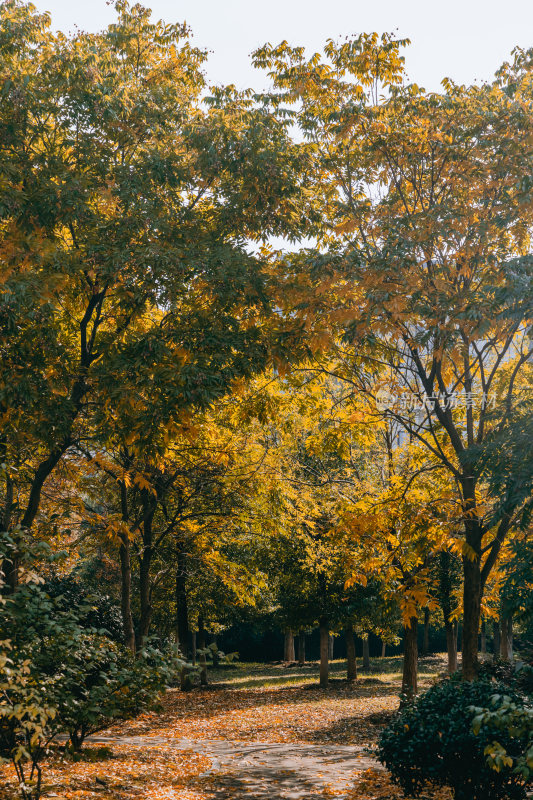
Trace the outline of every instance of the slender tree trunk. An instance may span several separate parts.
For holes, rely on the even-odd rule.
[[[386,654],[386,642],[384,641],[382,641],[382,647],[381,654],[381,658],[385,658]]]
[[[512,659],[512,619],[510,615],[502,614],[500,622],[501,631],[500,644],[500,654],[502,659],[508,661]]]
[[[125,643],[126,647],[134,654],[136,651],[136,642],[131,607],[131,563],[130,544],[128,536],[126,532],[121,538],[120,553],[121,577],[121,611]]]
[[[462,672],[463,680],[473,681],[477,677],[479,665],[478,660],[478,642],[481,600],[481,582],[479,558],[472,559],[465,555],[463,559],[464,584],[463,591],[463,617],[462,640]]]
[[[305,631],[301,630],[300,629],[298,637],[298,662],[300,666],[304,665],[306,661],[306,636]]]
[[[334,644],[335,638],[334,636],[330,634],[329,638],[328,647],[328,652],[329,660],[332,661],[334,657]]]
[[[121,544],[119,549],[121,573],[121,611],[125,643],[126,647],[134,654],[136,651],[136,640],[131,607],[131,559],[130,540],[127,531],[123,531],[120,537]],[[125,484],[121,482],[120,486],[121,494],[121,510],[122,522],[127,525],[129,513],[128,510],[128,503],[127,488]]]
[[[285,630],[284,645],[284,661],[289,662],[294,662],[295,660],[294,635],[293,631],[290,629]]]
[[[348,682],[354,682],[357,678],[357,667],[354,632],[352,623],[345,626],[345,634],[347,658],[347,678]]]
[[[0,593],[14,593],[18,584],[19,558],[18,553],[14,553],[11,560],[4,559],[3,565],[0,571]],[[6,474],[6,483],[4,507],[4,511],[0,525],[2,531],[6,532],[10,531],[14,497],[14,489],[13,482],[9,474]],[[6,459],[7,446],[3,442],[0,454],[0,461]],[[0,413],[2,413],[3,406],[0,405]]]
[[[193,631],[191,636],[192,642],[192,662],[193,666],[196,666],[197,660],[197,635],[195,631]]]
[[[188,616],[187,593],[187,556],[181,546],[177,554],[176,589],[176,627],[177,639],[182,657],[187,660],[189,656],[189,629]]]
[[[207,671],[206,644],[205,627],[203,615],[199,615],[198,622],[198,644],[200,652],[199,656],[200,672],[200,685],[204,686],[208,685]]]
[[[180,687],[182,691],[189,691],[193,688],[191,676],[191,669],[192,669],[190,665],[186,665],[181,668],[180,675]]]
[[[213,667],[215,668],[219,666],[220,662],[220,658],[218,648],[217,639],[216,634],[214,637],[213,635],[213,640],[212,644],[214,645],[213,654]]]
[[[323,688],[327,688],[329,680],[329,625],[326,619],[322,618],[320,621],[320,686]]]
[[[496,661],[500,656],[501,640],[501,636],[500,623],[496,619],[493,623],[493,657]]]
[[[363,661],[362,668],[365,672],[370,670],[370,664],[369,641],[369,634],[364,634],[362,642],[362,649]]]
[[[427,656],[429,652],[429,632],[430,612],[428,606],[424,610],[424,623],[423,634],[422,655]]]
[[[486,641],[486,626],[485,619],[483,619],[481,623],[481,640],[480,647],[481,653],[486,654],[487,650]]]
[[[150,572],[152,557],[152,546],[144,546],[140,560],[139,569],[140,614],[138,645],[139,651],[143,647],[145,640],[148,635],[152,616],[151,588],[150,581]]]
[[[454,579],[454,567],[455,561],[451,553],[447,551],[443,551],[440,555],[439,562],[439,581],[438,586],[439,600],[444,620],[446,635],[446,644],[448,660],[447,670],[449,674],[453,674],[457,669],[457,621],[452,620],[452,615],[454,611],[453,593]]]
[[[153,520],[156,508],[157,502],[151,492],[143,489],[142,494],[143,521],[142,525],[143,547],[140,557],[139,570],[140,610],[140,619],[138,649],[142,648],[149,632],[152,616],[152,591],[150,574],[153,555]]]
[[[402,688],[402,694],[409,700],[417,694],[417,678],[418,646],[417,642],[418,634],[418,618],[415,616],[411,618],[409,627],[404,627],[404,652],[403,665]]]
[[[445,625],[448,662],[447,668],[450,675],[457,671],[457,622],[447,621]]]

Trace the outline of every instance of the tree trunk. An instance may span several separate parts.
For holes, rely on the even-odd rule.
[[[423,634],[422,655],[427,656],[429,652],[429,632],[430,612],[428,606],[424,610],[424,623]]]
[[[457,670],[457,622],[448,621],[445,623],[446,639],[448,662],[448,674],[454,674]]]
[[[131,563],[130,544],[128,535],[126,533],[121,536],[120,554],[121,576],[121,611],[125,642],[126,647],[134,654],[136,650],[136,642],[131,607]]]
[[[151,545],[143,548],[143,552],[140,559],[139,570],[140,615],[138,645],[138,650],[142,649],[150,628],[152,613],[151,591],[150,578],[150,571],[152,556],[152,550]]]
[[[369,671],[370,669],[369,639],[369,634],[364,634],[362,642],[362,650],[363,660],[362,669],[365,671]]]
[[[181,655],[186,661],[189,656],[189,629],[188,616],[187,593],[187,555],[181,547],[177,554],[176,589],[176,629],[177,639]]]
[[[0,595],[2,592],[13,594],[18,586],[19,560],[19,555],[15,552],[10,560],[5,558],[0,573]],[[6,532],[10,531],[14,497],[14,486],[10,475],[6,473],[6,484],[3,518],[0,523],[2,531]],[[4,441],[0,454],[0,461],[7,460],[6,451],[6,446]],[[3,405],[0,405],[0,413],[5,413]]]
[[[304,630],[300,630],[298,638],[298,662],[300,666],[304,665],[306,661],[306,635]]]
[[[485,619],[483,619],[481,623],[481,640],[480,647],[481,653],[486,654],[487,650],[486,641],[486,626]]]
[[[196,666],[197,658],[197,636],[195,631],[193,631],[191,636],[192,642],[192,662],[193,666]]]
[[[354,682],[357,678],[357,665],[356,658],[355,641],[353,629],[353,625],[347,624],[345,627],[345,634],[347,658],[347,678],[348,682]]]
[[[440,555],[439,562],[438,595],[444,621],[446,634],[446,643],[448,659],[447,669],[449,674],[453,674],[457,669],[457,622],[452,619],[454,611],[453,591],[454,583],[454,567],[457,563],[451,553],[447,551],[443,551]]]
[[[119,550],[120,556],[121,578],[121,611],[125,642],[126,647],[134,654],[136,651],[136,642],[131,607],[131,560],[130,539],[127,531],[123,531],[120,535],[121,544]],[[121,510],[122,522],[127,525],[129,513],[128,510],[128,503],[127,488],[125,484],[121,482],[120,486],[121,494]]]
[[[213,663],[213,667],[216,668],[219,666],[220,662],[220,658],[218,649],[217,638],[216,636],[213,636],[213,641],[212,643],[214,646],[212,653]]]
[[[328,652],[329,660],[332,661],[334,657],[334,642],[335,638],[334,636],[330,634],[329,638],[328,647]]]
[[[381,658],[385,658],[386,654],[386,642],[384,641],[382,641],[382,647],[381,654]]]
[[[140,611],[139,640],[137,644],[139,651],[143,647],[145,640],[148,635],[152,616],[152,596],[150,576],[151,565],[153,554],[153,532],[152,527],[155,510],[154,496],[149,492],[143,489],[142,496],[143,518],[142,532],[143,540],[143,548],[140,557],[139,568]]]
[[[327,688],[329,679],[329,626],[327,619],[320,619],[320,686],[323,688]]]
[[[403,665],[402,688],[402,695],[408,699],[413,698],[417,693],[417,673],[418,651],[417,636],[418,638],[418,619],[414,615],[410,620],[409,626],[404,627],[404,652]]]
[[[501,629],[500,646],[500,654],[502,659],[507,661],[512,660],[512,619],[510,615],[502,614],[500,625]]]
[[[200,672],[200,686],[208,686],[207,670],[206,643],[204,620],[202,615],[199,615],[198,622],[198,644],[200,652],[199,656]]]
[[[284,646],[284,661],[289,662],[294,662],[295,660],[294,635],[292,629],[288,629],[285,631]]]
[[[190,691],[193,687],[191,676],[191,665],[183,666],[180,672],[180,687],[182,691]]]
[[[463,570],[464,576],[463,599],[462,660],[462,674],[463,680],[473,681],[477,677],[479,665],[478,660],[478,640],[480,617],[481,593],[480,565],[479,558],[472,559],[465,555],[463,559]]]
[[[500,656],[501,638],[501,634],[499,621],[495,620],[493,623],[493,657],[496,661]]]

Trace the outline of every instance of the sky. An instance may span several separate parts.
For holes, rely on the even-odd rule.
[[[348,35],[373,31],[395,33],[412,41],[405,55],[409,79],[432,91],[438,91],[443,77],[448,77],[461,84],[491,79],[496,69],[508,58],[514,46],[533,47],[533,0],[396,0],[267,0],[223,0],[153,0],[143,3],[153,9],[154,16],[169,22],[187,22],[193,31],[195,45],[211,51],[207,67],[209,82],[221,84],[235,83],[239,88],[251,87],[260,90],[266,87],[265,77],[251,66],[250,53],[265,42],[278,43],[284,39],[295,45],[304,45],[311,53],[320,49],[328,38],[341,39]],[[39,10],[52,12],[52,27],[67,32],[77,27],[96,32],[114,19],[114,8],[103,0],[32,0]]]

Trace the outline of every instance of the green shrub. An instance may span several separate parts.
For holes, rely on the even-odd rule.
[[[87,736],[109,726],[113,721],[129,718],[151,706],[169,683],[173,674],[182,664],[174,658],[166,656],[154,648],[148,647],[135,657],[123,646],[112,641],[100,631],[80,626],[77,616],[80,609],[66,610],[58,598],[51,598],[40,585],[28,584],[18,588],[16,592],[5,600],[5,612],[1,627],[5,636],[12,642],[12,658],[25,662],[36,684],[46,685],[46,704],[55,709],[54,720],[48,724],[55,733],[68,733],[73,749],[78,750]]]
[[[100,630],[107,636],[118,643],[124,643],[124,636],[120,605],[109,596],[100,594],[96,595],[85,588],[76,574],[54,575],[47,578],[43,585],[43,589],[47,595],[56,601],[57,606],[65,610],[76,610],[80,626]]]
[[[379,747],[379,760],[390,770],[393,781],[400,785],[406,794],[418,796],[425,784],[432,783],[451,787],[456,800],[523,800],[526,796],[526,780],[522,774],[515,772],[509,764],[502,763],[498,772],[492,768],[485,752],[494,742],[494,729],[482,721],[474,732],[472,725],[475,714],[474,707],[498,709],[506,695],[510,701],[520,705],[520,696],[511,692],[503,685],[488,681],[462,682],[452,679],[437,684],[401,710],[381,735]],[[520,758],[528,741],[525,736],[513,736],[507,729],[499,732],[499,742],[511,759]],[[492,697],[501,695],[493,704]]]
[[[168,657],[148,646],[135,659],[125,647],[108,638],[103,630],[87,628],[87,610],[82,604],[69,609],[61,596],[50,597],[32,566],[37,559],[48,560],[48,550],[19,536],[16,542],[4,533],[0,535],[0,761],[13,761],[22,795],[27,800],[36,800],[40,795],[41,777],[40,764],[50,741],[59,734],[68,734],[73,749],[79,749],[85,737],[120,719],[129,718],[151,706],[183,663],[172,657]],[[2,564],[15,547],[23,564],[23,581],[12,594],[2,595]]]
[[[500,659],[487,661],[481,664],[479,674],[479,679],[494,679],[500,683],[518,692],[533,695],[533,665],[526,660],[521,659],[510,661]]]
[[[24,800],[36,800],[40,797],[42,772],[40,764],[47,751],[47,746],[52,736],[51,724],[56,714],[56,709],[49,705],[48,686],[46,681],[37,682],[31,672],[30,664],[25,661],[18,661],[11,658],[11,643],[7,641],[0,641],[0,763],[12,762],[17,777],[20,791]]]
[[[34,662],[39,674],[52,676],[53,685],[51,700],[57,712],[52,726],[59,732],[67,732],[72,750],[79,751],[86,737],[106,728],[115,721],[128,719],[154,706],[158,698],[168,685],[179,664],[154,648],[146,647],[136,658],[124,647],[91,630],[81,630],[75,638],[75,643],[72,639],[59,651],[61,637],[46,643]]]
[[[486,747],[485,752],[489,766],[498,772],[504,767],[512,769],[513,773],[521,775],[526,783],[533,783],[533,707],[526,705],[520,705],[512,701],[509,696],[496,696],[492,698],[490,708],[474,708],[473,730],[477,734],[482,726],[492,733],[493,741]],[[502,733],[506,738],[509,736],[523,743],[523,751],[517,754],[509,752],[502,743]]]

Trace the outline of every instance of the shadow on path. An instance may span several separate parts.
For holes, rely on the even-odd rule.
[[[146,749],[163,746],[182,751],[190,749],[211,758],[211,768],[198,780],[216,800],[235,797],[248,800],[298,800],[323,793],[326,788],[335,792],[336,798],[341,798],[354,783],[354,774],[369,769],[381,769],[380,765],[363,748],[338,745],[273,743],[259,742],[249,744],[218,739],[207,740],[175,739],[154,736],[146,737],[90,737],[91,743],[110,744],[114,743]]]

